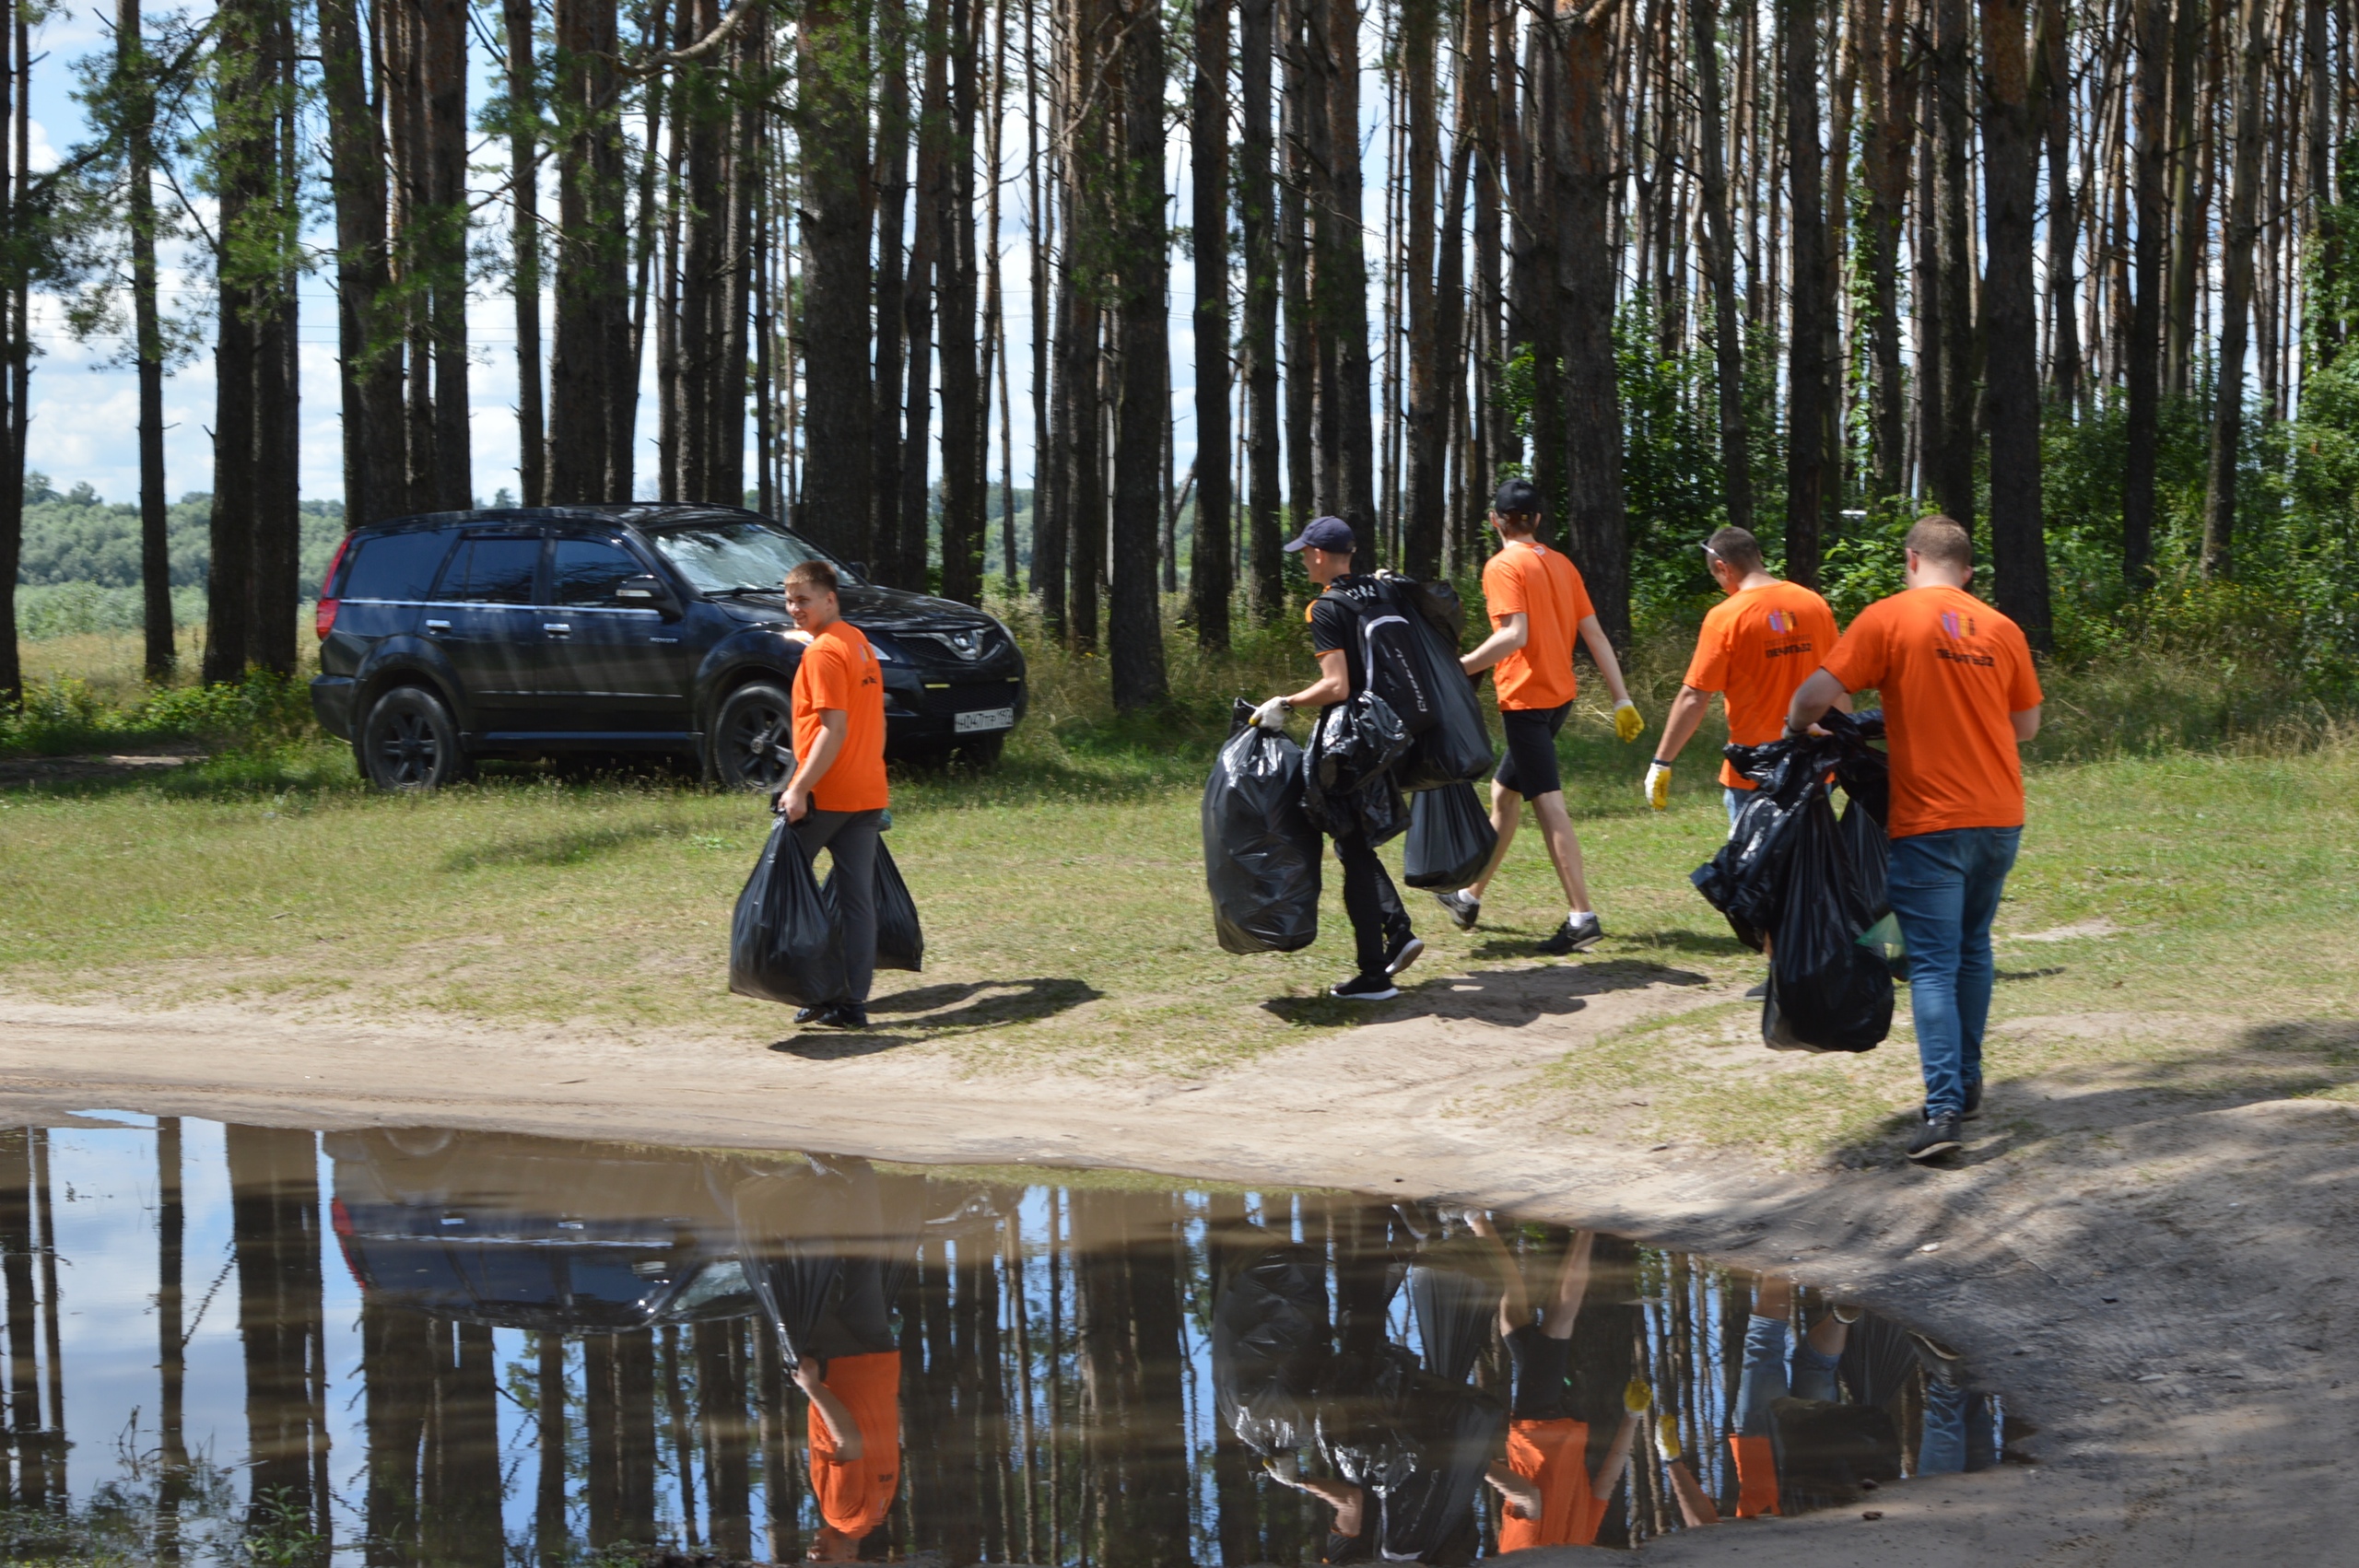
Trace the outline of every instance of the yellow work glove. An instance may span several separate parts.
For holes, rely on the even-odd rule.
[[[1645,723],[1634,703],[1625,698],[1617,703],[1614,711],[1614,725],[1618,738],[1625,743],[1635,742],[1644,731]]]
[[[1672,1413],[1665,1412],[1659,1419],[1657,1430],[1657,1445],[1661,1457],[1666,1462],[1677,1461],[1683,1454],[1676,1417]]]
[[[1652,1400],[1650,1387],[1643,1378],[1633,1376],[1626,1385],[1624,1395],[1625,1410],[1633,1414],[1642,1413],[1650,1408]]]
[[[1657,760],[1651,764],[1642,785],[1642,792],[1648,803],[1654,811],[1661,812],[1667,809],[1668,796],[1672,772],[1672,765]]]

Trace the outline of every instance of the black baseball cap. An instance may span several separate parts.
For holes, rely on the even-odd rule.
[[[1356,538],[1351,526],[1341,518],[1330,515],[1313,519],[1296,539],[1284,545],[1286,552],[1298,552],[1309,547],[1337,554],[1352,554],[1356,549]]]
[[[1537,515],[1542,509],[1537,489],[1529,480],[1519,477],[1504,480],[1496,493],[1492,509],[1502,514],[1520,514]]]

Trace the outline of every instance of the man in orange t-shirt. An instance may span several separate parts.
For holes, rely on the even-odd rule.
[[[1826,661],[1796,693],[1787,716],[1790,731],[1801,732],[1846,693],[1874,687],[1883,702],[1891,762],[1889,900],[1907,948],[1912,1007],[1926,1091],[1923,1119],[1906,1147],[1910,1159],[1924,1162],[1960,1149],[1962,1121],[1980,1114],[1983,1075],[1981,1050],[1995,977],[1989,928],[2018,848],[2025,813],[2019,746],[2037,734],[2043,698],[2026,640],[2015,624],[1966,591],[1974,573],[1970,536],[1954,520],[1934,515],[1919,521],[1906,538],[1905,591],[1872,604],[1855,620]]]
[[[834,1356],[824,1362],[807,1355],[795,1365],[794,1380],[807,1396],[811,1480],[824,1524],[807,1556],[814,1562],[855,1562],[861,1540],[883,1523],[897,1492],[901,1443],[898,1401],[901,1359],[898,1350]]]
[[[836,917],[842,940],[846,993],[798,1011],[795,1022],[863,1029],[875,958],[875,861],[883,816],[889,802],[884,758],[886,729],[881,667],[865,635],[841,619],[836,574],[827,563],[812,559],[792,568],[784,581],[785,607],[806,643],[792,687],[792,723],[796,768],[778,797],[777,809],[792,825],[806,856],[827,848],[836,872]]]
[[[1492,820],[1498,838],[1491,859],[1473,883],[1457,893],[1437,889],[1435,895],[1461,930],[1473,930],[1483,897],[1514,837],[1523,802],[1529,799],[1569,907],[1567,921],[1541,944],[1543,952],[1558,955],[1586,951],[1604,936],[1587,888],[1579,842],[1564,802],[1555,742],[1578,692],[1572,653],[1577,637],[1589,649],[1615,701],[1614,725],[1623,742],[1635,741],[1645,726],[1627,692],[1616,656],[1592,608],[1579,572],[1567,557],[1534,537],[1541,520],[1538,493],[1529,481],[1510,478],[1497,491],[1489,521],[1501,536],[1501,548],[1485,567],[1482,584],[1493,634],[1460,661],[1470,677],[1492,670],[1507,751],[1494,781]]]
[[[1497,1320],[1512,1363],[1512,1383],[1506,1460],[1494,1463],[1485,1478],[1504,1500],[1497,1538],[1500,1552],[1537,1547],[1593,1544],[1627,1464],[1635,1438],[1650,1398],[1644,1383],[1634,1379],[1625,1394],[1625,1415],[1594,1477],[1587,1467],[1588,1424],[1571,1414],[1570,1340],[1588,1281],[1595,1233],[1575,1232],[1544,1306],[1536,1311],[1529,1299],[1520,1269],[1500,1241],[1486,1214],[1469,1213],[1470,1223],[1495,1249],[1504,1286]]]
[[[1674,700],[1642,791],[1653,810],[1666,810],[1672,766],[1707,712],[1712,694],[1724,694],[1730,742],[1741,745],[1761,745],[1780,738],[1790,696],[1835,648],[1836,620],[1825,599],[1808,588],[1776,578],[1767,571],[1758,542],[1748,530],[1724,526],[1702,546],[1710,574],[1726,597],[1706,615],[1680,694]],[[1724,761],[1719,774],[1731,823],[1752,783]]]

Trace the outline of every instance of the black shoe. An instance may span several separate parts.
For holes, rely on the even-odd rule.
[[[1983,1085],[1978,1081],[1967,1085],[1961,1119],[1968,1121],[1981,1118],[1983,1106]]]
[[[824,1003],[800,1008],[793,1015],[793,1022],[798,1024],[826,1023],[826,1015],[832,1007],[832,1003]]]
[[[1921,1163],[1958,1151],[1962,1146],[1959,1117],[1954,1113],[1937,1117],[1928,1116],[1908,1143],[1906,1153],[1910,1160]]]
[[[1481,909],[1481,902],[1467,892],[1435,891],[1433,895],[1457,929],[1462,931],[1471,931],[1476,928]]]
[[[1744,993],[1743,1000],[1762,1000],[1767,999],[1769,989],[1769,982],[1766,979],[1749,988]]]
[[[1390,946],[1385,960],[1384,974],[1396,977],[1415,962],[1426,948],[1425,942],[1413,933],[1405,933],[1399,941]]]
[[[807,1011],[812,1014],[808,1022],[824,1026],[847,1029],[863,1029],[870,1026],[864,1005],[857,1002],[836,1002]]]
[[[1356,976],[1332,988],[1330,995],[1346,1000],[1371,1002],[1391,1000],[1400,994],[1388,974]]]
[[[1601,922],[1592,912],[1577,923],[1569,915],[1565,923],[1554,934],[1540,944],[1540,952],[1552,955],[1565,955],[1584,952],[1601,941],[1603,934]]]

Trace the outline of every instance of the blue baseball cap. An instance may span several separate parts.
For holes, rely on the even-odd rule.
[[[1331,553],[1350,554],[1356,550],[1356,539],[1352,527],[1342,519],[1332,515],[1313,519],[1296,539],[1284,545],[1286,552],[1299,552],[1309,547]]]

